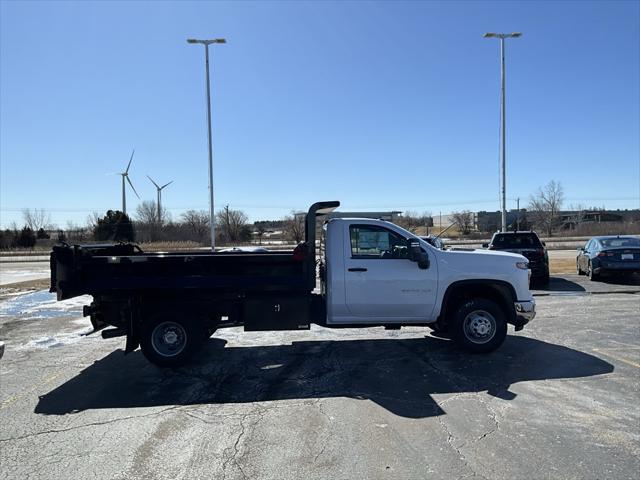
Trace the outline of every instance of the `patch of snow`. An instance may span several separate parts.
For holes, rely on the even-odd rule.
[[[0,294],[4,297],[8,297],[17,296],[25,294],[25,292],[23,291],[14,291],[10,289],[6,288],[0,288]]]
[[[30,341],[25,344],[17,346],[16,350],[49,349],[74,344],[84,339],[86,334],[90,332],[93,328],[84,328],[68,333],[59,333],[52,335],[41,337]]]
[[[74,315],[81,312],[83,306],[91,303],[92,297],[88,295],[81,296],[58,302],[57,303],[55,294],[50,293],[46,290],[39,291],[25,294],[11,298],[4,302],[0,303],[0,316],[21,316],[25,319],[42,318],[53,318],[72,314]]]
[[[48,278],[50,276],[50,272],[48,268],[36,268],[32,269],[0,269],[0,284],[2,285],[26,281],[44,279]]]

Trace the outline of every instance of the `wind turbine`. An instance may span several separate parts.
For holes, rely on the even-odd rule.
[[[128,175],[128,172],[135,152],[134,148],[130,160],[125,171],[118,174],[122,176],[122,211],[126,216],[126,203],[125,182],[125,178],[133,190],[136,196],[140,199],[140,198],[131,181]]]
[[[172,181],[171,181],[161,187],[148,175],[147,176],[152,183],[153,183],[157,190],[157,219],[158,223],[161,223],[161,191],[166,187],[172,183],[174,182]]]

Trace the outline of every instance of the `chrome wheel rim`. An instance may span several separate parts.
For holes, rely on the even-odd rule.
[[[478,344],[488,343],[495,335],[496,331],[496,321],[493,315],[484,310],[475,310],[466,315],[463,324],[463,329],[466,338],[472,342]]]
[[[151,336],[151,342],[154,349],[157,353],[163,356],[168,357],[176,356],[182,352],[186,346],[187,336],[184,327],[178,323],[171,321],[166,321],[157,325],[154,329]]]

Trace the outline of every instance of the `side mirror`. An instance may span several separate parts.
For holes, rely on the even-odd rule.
[[[487,248],[489,247],[489,243],[483,243],[482,246],[482,248]]]
[[[414,262],[417,262],[419,269],[428,269],[430,265],[429,257],[428,257],[427,253],[423,251],[421,247],[419,242],[415,241],[411,241],[409,248],[409,259]]]
[[[546,242],[543,241],[541,242],[543,246],[546,246]]]
[[[417,262],[420,254],[422,250],[419,242],[417,241],[410,241],[409,246],[408,254],[408,258],[412,261]]]

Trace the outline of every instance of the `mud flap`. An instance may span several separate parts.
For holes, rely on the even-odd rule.
[[[515,326],[515,331],[519,331],[523,330],[524,326],[530,321],[526,319],[519,316],[517,316],[513,322],[508,322]]]
[[[139,334],[139,330],[135,324],[133,319],[134,315],[130,315],[129,323],[127,331],[125,351],[125,355],[130,353],[134,351],[139,347],[140,343]]]
[[[138,338],[134,338],[134,336],[128,333],[126,341],[125,354],[131,353],[137,349],[140,343]]]

